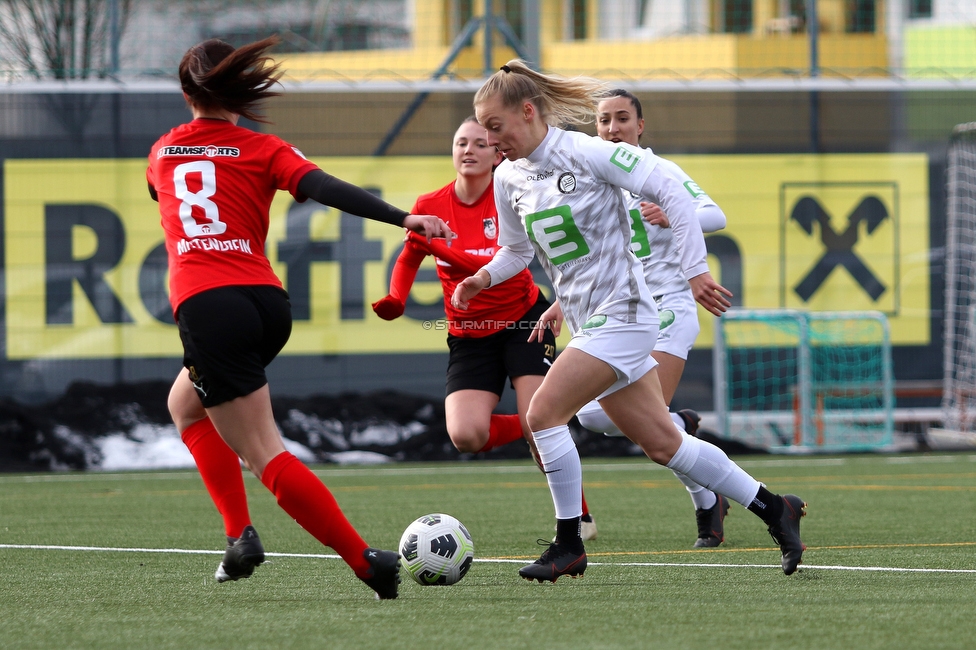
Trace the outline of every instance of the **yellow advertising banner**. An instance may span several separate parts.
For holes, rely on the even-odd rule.
[[[929,343],[928,172],[926,156],[915,154],[864,155],[766,155],[673,157],[726,212],[729,227],[707,237],[714,276],[735,290],[742,306],[751,308],[804,308],[820,310],[883,310],[890,318],[894,345],[916,345]],[[166,263],[158,212],[145,187],[145,160],[5,160],[4,169],[5,334],[8,359],[179,356],[182,350],[166,297]],[[387,294],[389,270],[402,245],[403,231],[312,203],[298,204],[285,192],[273,202],[267,253],[293,300],[294,330],[284,354],[303,355],[446,351],[442,293],[430,259],[418,275],[405,316],[389,323],[376,317],[368,305]],[[455,176],[449,157],[315,158],[324,170],[373,191],[400,208],[410,209],[418,195],[441,187]],[[704,315],[699,345],[711,345],[710,317]]]
[[[728,225],[723,231],[707,236],[714,277],[726,284],[732,270],[735,284],[741,287],[741,306],[752,309],[783,308],[834,311],[880,310],[889,317],[893,345],[927,345],[930,341],[929,188],[927,155],[921,154],[835,154],[827,155],[767,155],[677,156],[673,158],[716,202],[727,215]],[[699,309],[703,330],[697,344],[711,345],[711,317]]]

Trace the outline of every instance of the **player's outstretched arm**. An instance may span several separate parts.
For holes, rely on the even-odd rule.
[[[715,203],[704,203],[697,206],[695,213],[699,220],[703,233],[710,233],[726,228],[726,218],[724,213]],[[640,202],[640,211],[643,219],[652,225],[657,225],[663,228],[670,228],[670,220],[658,204],[647,202]]]
[[[437,237],[444,238],[449,247],[454,234],[446,223],[438,217],[431,215],[419,215],[409,214],[404,219],[402,225],[409,230],[425,237],[428,242]]]
[[[446,244],[444,240],[436,239],[428,243],[424,243],[431,254],[440,259],[447,262],[455,269],[467,274],[472,275],[492,259],[492,255],[477,255],[453,248]]]
[[[453,232],[440,218],[429,215],[412,215],[386,202],[364,189],[330,175],[319,169],[314,169],[305,174],[298,183],[298,193],[325,205],[339,209],[346,213],[365,218],[404,227],[426,237],[428,241],[434,237],[443,237],[449,242],[453,237]]]
[[[427,242],[416,235],[406,237],[403,248],[395,263],[390,280],[390,294],[372,304],[373,311],[381,318],[385,320],[393,320],[403,315],[409,294],[419,268],[423,260],[428,254],[424,247]],[[418,239],[423,245],[416,243],[414,239]]]
[[[715,281],[708,271],[689,280],[696,301],[715,316],[721,316],[731,305],[730,299],[733,295],[730,291]]]

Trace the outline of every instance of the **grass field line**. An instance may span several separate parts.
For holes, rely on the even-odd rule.
[[[167,480],[183,480],[200,476],[195,470],[184,471],[78,472],[34,474],[0,475],[0,484],[11,483],[48,483],[71,482],[144,480],[148,478]],[[371,467],[342,467],[334,469],[313,468],[314,472],[321,477],[430,475],[432,470],[428,467],[403,467],[385,464]],[[507,474],[538,473],[538,468],[533,464],[526,463],[514,465],[489,461],[458,464],[447,464],[436,469],[437,474]],[[786,458],[776,457],[767,459],[748,459],[736,460],[740,466],[749,468],[780,467],[841,466],[856,460],[847,458],[790,457]],[[587,471],[617,472],[649,470],[660,471],[668,469],[650,461],[618,463],[588,462],[584,459],[583,468]],[[942,455],[928,456],[915,455],[888,458],[885,462],[902,465],[951,462],[960,460],[960,455]],[[976,453],[961,458],[969,462],[976,462]]]
[[[0,544],[0,549],[25,550],[46,550],[80,552],[149,553],[158,554],[223,555],[224,550],[158,548],[142,548],[21,544]],[[669,567],[683,568],[782,568],[777,564],[709,563],[667,562],[618,562],[590,561],[587,566]],[[804,565],[800,568],[842,571],[964,574],[976,574],[976,569],[913,568],[909,567],[867,567],[836,565]],[[336,554],[287,553],[267,552],[266,557],[324,559],[342,559]],[[958,543],[952,544],[867,545],[823,548],[886,548],[934,546],[953,546],[976,545],[976,543]],[[532,558],[531,557],[476,558],[474,562],[483,563],[523,564]],[[728,552],[745,551],[761,551],[770,552],[769,548],[757,549],[727,549]],[[633,555],[646,553],[627,553],[623,552],[619,555]],[[806,550],[817,550],[812,546]]]

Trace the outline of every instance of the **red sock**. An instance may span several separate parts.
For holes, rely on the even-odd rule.
[[[241,467],[239,458],[219,435],[208,417],[189,426],[181,435],[183,440],[194,459],[207,490],[224,520],[225,532],[228,537],[239,537],[243,529],[251,523]]]
[[[362,553],[368,546],[346,518],[330,491],[302,462],[289,452],[282,452],[268,463],[261,477],[262,482],[276,496],[279,506],[318,541],[334,549],[358,575],[366,575],[371,568]]]
[[[521,423],[518,415],[504,415],[494,414],[490,416],[489,438],[487,442],[480,452],[486,452],[490,450],[524,438]]]
[[[582,500],[582,516],[585,516],[589,514],[589,512],[585,497],[585,494],[581,494]]]

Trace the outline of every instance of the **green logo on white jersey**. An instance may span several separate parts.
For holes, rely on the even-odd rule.
[[[625,147],[621,146],[615,150],[610,159],[610,162],[628,173],[632,172],[641,159],[641,157],[631,150]]]
[[[603,325],[607,322],[607,317],[604,315],[593,315],[582,325],[581,329],[585,330],[599,327]]]
[[[529,238],[539,246],[554,265],[559,265],[584,256],[590,253],[590,249],[572,217],[570,206],[563,205],[552,209],[526,215],[525,220],[525,227]]]
[[[666,309],[659,312],[659,319],[660,321],[659,330],[663,330],[673,323],[675,319],[675,314],[671,309]]]
[[[642,259],[650,256],[651,251],[646,229],[643,224],[643,219],[640,211],[636,209],[630,209],[629,214],[631,221],[631,230],[632,234],[631,243],[631,249],[638,258]]]
[[[704,195],[705,195],[704,191],[692,180],[684,182],[684,186],[694,199]]]

